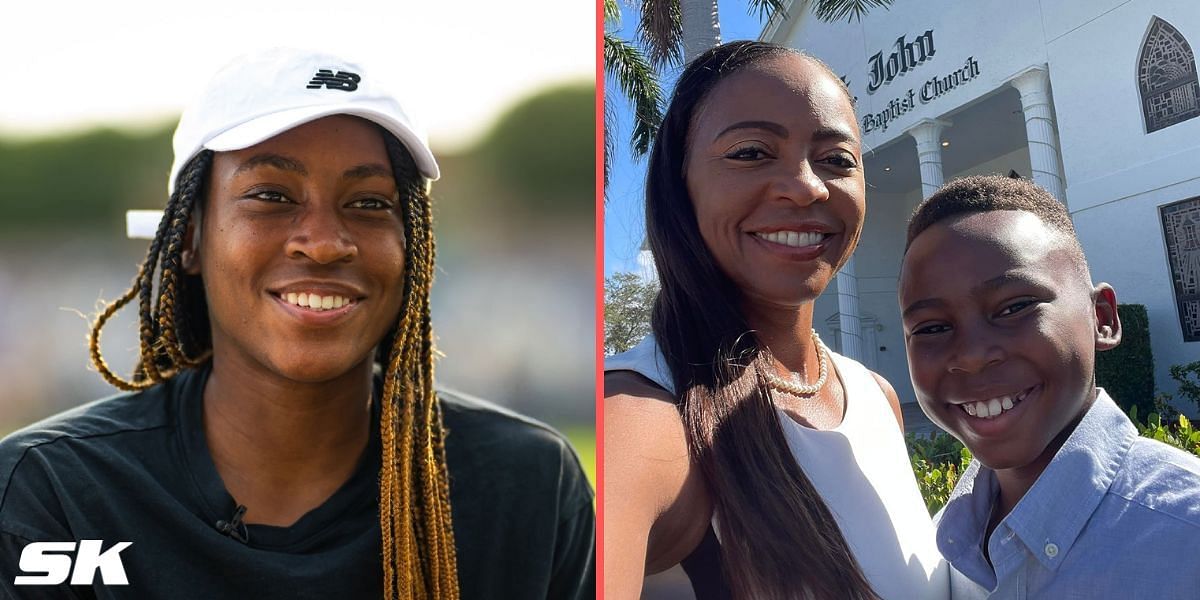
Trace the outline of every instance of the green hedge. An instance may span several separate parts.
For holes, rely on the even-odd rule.
[[[1154,363],[1151,350],[1148,317],[1145,307],[1139,304],[1122,304],[1117,307],[1122,329],[1122,342],[1117,348],[1096,354],[1096,374],[1097,384],[1105,389],[1109,394],[1126,413],[1135,406],[1141,414],[1150,414],[1154,409]]]

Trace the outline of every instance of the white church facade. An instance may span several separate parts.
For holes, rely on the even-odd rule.
[[[898,0],[890,10],[874,10],[860,22],[825,24],[813,18],[805,1],[792,2],[784,17],[767,24],[761,39],[805,50],[825,61],[846,80],[856,100],[867,174],[867,222],[856,257],[816,304],[817,329],[831,346],[888,377],[904,401],[913,401],[895,292],[907,219],[918,202],[947,180],[960,176],[998,172],[1031,178],[1067,204],[1096,280],[1112,283],[1121,303],[1143,304],[1148,312],[1157,391],[1174,393],[1169,366],[1200,360],[1200,97],[1194,48],[1200,41],[1200,5],[1194,0],[973,0]]]

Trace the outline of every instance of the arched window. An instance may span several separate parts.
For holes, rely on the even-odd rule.
[[[1197,80],[1197,70],[1193,52],[1185,38],[1172,25],[1157,17],[1153,17],[1139,58],[1138,79],[1147,134],[1200,115],[1200,85]]]

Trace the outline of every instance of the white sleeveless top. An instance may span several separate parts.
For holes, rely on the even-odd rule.
[[[902,434],[891,406],[874,377],[861,364],[830,351],[834,366],[845,388],[846,407],[842,423],[832,430],[816,430],[798,424],[781,409],[777,412],[792,455],[825,501],[872,588],[885,600],[941,600],[949,598],[949,571],[936,546],[934,528],[915,481]],[[605,360],[605,371],[628,370],[637,372],[674,395],[672,378],[652,336],[647,337],[633,349]]]

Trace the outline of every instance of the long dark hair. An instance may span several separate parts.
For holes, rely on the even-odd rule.
[[[450,600],[459,598],[456,551],[452,526],[441,408],[433,387],[433,351],[429,301],[434,265],[431,204],[424,178],[420,174],[410,153],[396,137],[380,128],[401,198],[405,241],[404,301],[397,319],[376,349],[374,359],[385,375],[381,411],[382,466],[380,473],[380,511],[383,597],[388,600],[400,598]],[[123,391],[143,390],[167,381],[184,370],[201,366],[212,357],[211,331],[201,276],[187,274],[182,267],[182,254],[187,228],[206,198],[214,152],[204,149],[182,169],[157,231],[131,288],[118,299],[107,304],[94,322],[88,339],[92,363],[106,381]],[[117,310],[138,298],[140,357],[130,381],[112,372],[101,354],[100,332]]]
[[[779,55],[796,54],[823,66],[816,59],[782,46],[758,42],[734,42],[713,48],[690,63],[680,76],[650,156],[646,190],[647,237],[662,284],[651,317],[652,330],[671,372],[693,462],[700,467],[711,493],[720,528],[722,561],[732,592],[741,599],[814,597],[843,599],[876,598],[826,504],[790,453],[774,404],[760,375],[771,368],[768,355],[759,345],[740,308],[737,287],[718,267],[701,236],[684,177],[689,127],[696,108],[722,79],[748,66]]]

